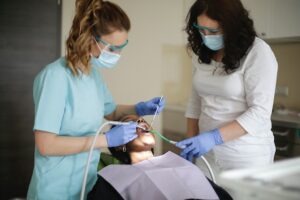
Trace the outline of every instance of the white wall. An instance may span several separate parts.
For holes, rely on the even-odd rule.
[[[147,100],[155,96],[165,95],[168,104],[184,104],[187,98],[190,84],[190,60],[187,56],[185,49],[185,33],[183,32],[185,15],[192,0],[111,0],[123,8],[131,20],[132,28],[129,34],[129,44],[122,53],[122,57],[117,67],[111,70],[103,70],[103,75],[116,101],[121,104],[131,104],[143,100]],[[62,41],[65,41],[74,15],[74,7],[75,0],[63,0],[62,29]],[[158,117],[154,126],[157,130],[161,130],[161,117]],[[158,145],[157,152],[160,152],[160,145]],[[62,52],[65,52],[64,47],[62,43]],[[149,116],[146,120],[150,121]]]
[[[71,26],[75,11],[75,0],[63,0],[62,3],[62,16],[61,31],[62,29],[61,38],[62,43],[61,46],[61,53],[63,57],[65,54],[65,42],[66,40]]]

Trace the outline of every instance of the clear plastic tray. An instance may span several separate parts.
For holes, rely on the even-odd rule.
[[[295,158],[276,162],[272,165],[267,166],[259,168],[244,169],[238,170],[227,171],[220,174],[219,181],[220,184],[229,190],[234,197],[234,199],[239,199],[243,200],[250,199],[258,199],[287,200],[300,200],[300,158]]]

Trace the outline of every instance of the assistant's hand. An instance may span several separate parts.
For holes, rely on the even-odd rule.
[[[108,145],[108,147],[114,147],[122,145],[127,143],[135,139],[137,136],[136,132],[137,124],[136,122],[131,122],[127,125],[118,125],[106,132],[106,134],[105,134]]]
[[[214,130],[206,132],[200,133],[199,135],[176,143],[176,146],[183,149],[180,155],[184,158],[190,161],[192,161],[193,157],[197,157],[201,156],[205,154],[209,151],[216,145],[222,144],[223,142],[219,129],[214,129]]]
[[[158,113],[160,113],[163,109],[165,105],[165,101],[163,97],[161,101],[160,100],[161,97],[156,97],[148,101],[144,102],[139,102],[139,103],[135,105],[135,108],[137,115],[142,116],[147,115],[151,115],[155,114],[158,105]]]

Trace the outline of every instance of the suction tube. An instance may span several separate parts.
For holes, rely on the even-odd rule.
[[[130,123],[126,122],[110,121],[106,121],[108,122],[103,123],[98,130],[95,135],[91,146],[90,149],[87,162],[85,168],[85,170],[82,185],[80,200],[84,200],[84,196],[85,192],[87,179],[90,163],[95,144],[97,140],[98,136],[101,132],[101,131],[105,126],[110,125],[126,125]]]
[[[214,174],[210,165],[204,156],[201,156],[201,158],[204,162],[208,169],[213,182],[216,183],[216,180]],[[171,140],[165,137],[161,134],[158,132],[154,130],[150,130],[149,132],[150,132],[157,135],[158,136],[167,142],[172,144],[175,145],[176,145],[177,142]]]
[[[128,122],[109,121],[103,123],[98,130],[95,135],[89,152],[88,158],[85,169],[82,186],[80,200],[84,200],[84,196],[85,192],[87,179],[89,168],[90,163],[95,144],[97,140],[98,136],[103,128],[108,125],[127,125],[130,123]],[[212,178],[213,182],[216,182],[215,177],[214,175],[211,167],[207,160],[203,157],[205,156],[201,156],[202,161],[203,160],[207,167]],[[164,140],[174,145],[176,144],[176,142],[168,139],[158,132],[154,130],[150,130],[149,132],[150,132],[157,135]]]

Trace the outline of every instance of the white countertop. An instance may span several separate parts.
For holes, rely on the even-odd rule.
[[[273,112],[271,117],[273,124],[279,124],[288,126],[292,128],[296,128],[299,129],[300,127],[300,116],[291,114],[279,114],[275,112]]]

